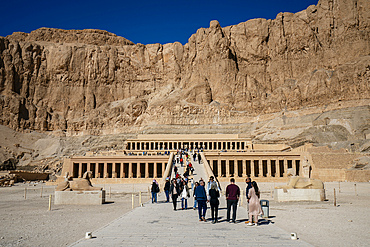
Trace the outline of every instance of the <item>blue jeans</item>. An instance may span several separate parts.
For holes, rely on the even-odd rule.
[[[187,199],[185,198],[181,198],[182,204],[182,209],[185,209],[183,208],[187,209]],[[185,202],[185,206],[184,208],[184,204]]]
[[[199,218],[200,220],[203,216],[205,218],[207,207],[206,200],[197,200],[198,202],[198,208]]]
[[[155,202],[157,202],[157,192],[152,192],[152,203]]]
[[[169,202],[169,190],[165,190],[166,198],[166,202]]]
[[[194,204],[193,208],[196,208],[197,206],[197,201],[194,197]]]

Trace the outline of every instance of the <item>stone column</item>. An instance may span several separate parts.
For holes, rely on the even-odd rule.
[[[239,171],[238,160],[234,160],[234,176],[235,178],[238,177]]]
[[[104,162],[103,177],[103,178],[107,178],[108,177],[108,173],[107,175],[108,172],[107,169],[108,171],[107,167],[107,163],[105,162]]]
[[[107,163],[106,162],[102,163],[104,164],[103,167],[103,178],[107,178],[107,174],[108,170]]]
[[[284,177],[287,177],[287,171],[288,167],[287,160],[288,159],[284,158]]]
[[[116,169],[116,163],[112,163],[112,176],[110,177],[114,178],[117,178]]]
[[[157,175],[158,171],[157,173],[158,165],[157,163],[153,163],[153,177],[156,178],[157,178]]]
[[[242,161],[242,165],[244,170],[243,171],[243,176],[245,177],[249,176],[247,174],[247,160],[246,160],[243,162],[243,159]],[[244,163],[246,164],[244,165],[243,163]]]
[[[147,161],[145,164],[145,178],[149,178],[149,165]]]
[[[137,173],[137,178],[141,178],[141,164],[139,161],[137,164],[137,168],[136,175]]]
[[[254,160],[250,160],[251,170],[251,179],[253,177],[254,178],[255,177]]]
[[[87,171],[91,171],[91,163],[87,163]]]
[[[275,160],[275,169],[276,167],[275,172],[275,177],[280,177],[280,165],[279,160]]]
[[[221,161],[219,158],[217,161],[218,173],[218,177],[221,177],[222,173]]]
[[[78,163],[78,178],[81,178],[82,176],[82,163]]]
[[[129,172],[128,176],[129,178],[133,178],[133,168],[132,170],[133,166],[131,161],[129,164],[128,174]]]
[[[226,177],[230,177],[230,160],[226,160],[225,164],[226,162]]]
[[[124,163],[120,163],[120,178],[125,178],[124,167]]]
[[[263,160],[261,159],[259,159],[259,175],[257,176],[262,177],[263,177]]]
[[[271,169],[272,171],[271,166],[271,159],[267,160],[267,177],[271,177]]]
[[[99,173],[99,162],[95,163],[95,178],[98,178],[99,176],[98,177]]]

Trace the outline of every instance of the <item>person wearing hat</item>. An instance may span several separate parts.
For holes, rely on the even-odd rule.
[[[168,177],[167,176],[166,181],[164,188],[165,193],[166,197],[166,202],[169,202],[169,198],[170,186],[170,182]]]

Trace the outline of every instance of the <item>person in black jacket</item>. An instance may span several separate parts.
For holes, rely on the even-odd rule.
[[[176,179],[174,179],[173,178],[172,183],[170,187],[170,192],[172,199],[174,209],[176,212],[177,203],[177,199],[180,193],[180,189],[179,184],[178,185]]]
[[[170,183],[169,178],[167,178],[166,181],[164,188],[164,189],[166,196],[166,202],[169,202],[169,196],[170,188],[171,184]]]
[[[157,204],[157,194],[159,191],[159,187],[156,180],[153,180],[152,187],[151,186],[152,199],[152,203],[156,202]]]
[[[218,199],[220,195],[218,188],[216,183],[211,183],[211,186],[209,192],[210,202],[212,219],[212,223],[214,224],[218,222],[218,211],[219,201]]]

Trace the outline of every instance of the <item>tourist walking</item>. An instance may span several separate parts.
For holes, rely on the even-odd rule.
[[[160,190],[157,182],[154,178],[151,189],[152,199],[152,203],[156,202],[157,204],[157,194]]]
[[[206,215],[207,205],[207,198],[206,191],[204,187],[204,181],[201,180],[199,183],[199,187],[198,185],[195,190],[195,195],[198,205],[198,207],[199,221],[203,221],[206,222],[205,215]]]
[[[190,174],[193,175],[194,169],[192,163],[189,163]]]
[[[194,203],[193,209],[195,210],[197,207],[197,201],[195,195],[195,190],[199,185],[199,183],[197,182],[195,182],[195,186],[193,191]]]
[[[240,195],[240,189],[235,183],[235,179],[233,178],[230,179],[230,184],[228,185],[226,189],[227,209],[227,221],[229,221],[231,223],[236,223],[236,220],[237,206]],[[231,219],[230,221],[230,212],[232,207],[233,209],[232,221]]]
[[[166,202],[169,202],[169,198],[170,188],[171,184],[170,183],[169,178],[166,178],[166,182],[164,188],[165,193],[166,197]]]
[[[248,194],[250,189],[252,186],[251,178],[249,177],[246,178],[246,183],[247,187],[246,188],[246,192],[247,205],[246,207],[248,217],[249,215],[249,198]],[[250,222],[249,221],[253,220],[251,219],[247,219],[249,220],[245,222],[246,224]]]
[[[198,150],[198,162],[200,165],[201,161],[201,155]]]
[[[211,209],[212,223],[214,224],[218,222],[218,214],[219,200],[220,194],[216,183],[212,183],[209,191],[209,195],[210,199],[209,198]]]
[[[189,195],[189,189],[186,181],[182,181],[182,187],[181,196],[181,200],[182,210],[187,209],[187,201],[190,196]]]
[[[211,187],[212,184],[214,183],[219,191],[221,189],[219,188],[217,183],[214,179],[214,176],[210,176],[209,180],[207,184],[207,193],[209,196],[209,191]]]
[[[176,212],[177,203],[177,199],[180,193],[180,190],[179,185],[176,181],[176,179],[174,179],[173,178],[172,183],[170,187],[170,192],[172,199],[173,204],[173,208]]]
[[[252,183],[252,188],[249,189],[248,198],[249,196],[249,221],[248,226],[252,226],[253,225],[252,218],[254,215],[254,225],[257,226],[258,226],[258,215],[261,215],[262,213],[262,209],[260,203],[259,197],[260,193],[259,194],[259,189],[256,182],[254,180]]]

